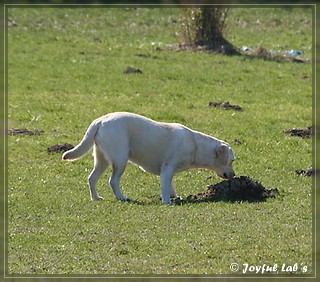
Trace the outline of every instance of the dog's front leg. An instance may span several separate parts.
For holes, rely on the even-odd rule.
[[[170,197],[173,198],[177,198],[178,196],[177,197],[175,186],[173,178],[172,180],[170,190]]]
[[[181,202],[182,198],[181,197],[177,195],[175,187],[174,180],[172,179],[171,185],[170,189],[171,187],[170,193],[170,197],[176,200],[180,200]]]
[[[160,174],[162,190],[162,203],[167,204],[172,204],[170,198],[172,181],[174,173],[172,167],[166,163],[164,163],[161,167],[161,174]]]

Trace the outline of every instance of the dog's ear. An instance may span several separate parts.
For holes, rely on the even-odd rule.
[[[219,161],[222,165],[227,165],[228,158],[229,154],[229,148],[224,144],[222,144],[215,149],[216,156]]]

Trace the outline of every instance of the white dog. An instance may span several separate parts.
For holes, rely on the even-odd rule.
[[[73,160],[78,159],[83,156],[94,146],[94,168],[88,178],[92,200],[103,200],[103,198],[98,196],[96,189],[96,185],[100,177],[110,164],[112,167],[112,174],[109,182],[117,199],[124,201],[130,201],[122,193],[120,189],[120,179],[125,169],[127,162],[130,161],[138,165],[144,170],[160,176],[162,188],[162,202],[166,204],[171,204],[171,197],[177,197],[173,180],[174,173],[193,168],[204,168],[216,171],[219,176],[226,179],[231,179],[235,175],[232,164],[235,158],[232,150],[229,144],[225,142],[199,132],[190,129],[180,124],[157,122],[136,114],[124,112],[117,112],[108,114],[97,119],[92,122],[82,140],[75,148],[64,153],[62,157],[63,160]]]

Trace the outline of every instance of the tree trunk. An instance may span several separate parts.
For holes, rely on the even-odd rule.
[[[187,32],[185,41],[189,42],[194,45],[204,47],[208,50],[210,50],[228,55],[242,55],[229,41],[224,38],[223,33],[225,26],[225,21],[227,16],[228,8],[214,7],[216,8],[197,8],[189,9],[185,12],[184,19],[184,25],[188,27]]]

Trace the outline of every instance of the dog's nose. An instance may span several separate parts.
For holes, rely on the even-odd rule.
[[[224,178],[226,179],[230,179],[234,178],[235,174],[234,172],[231,172],[228,176],[225,172],[223,175]]]

